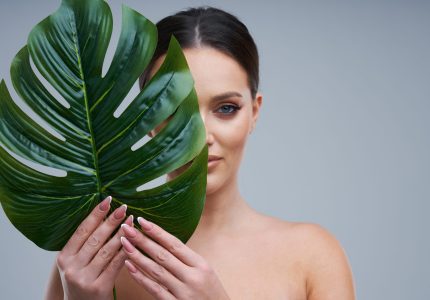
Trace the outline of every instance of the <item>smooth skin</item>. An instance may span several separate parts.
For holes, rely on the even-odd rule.
[[[118,221],[111,215],[103,222],[103,214],[95,209],[80,227],[88,228],[83,233],[78,229],[65,248],[59,254],[47,292],[47,299],[72,299],[112,299],[112,289],[115,282],[119,299],[265,299],[355,300],[352,275],[345,253],[336,239],[319,225],[288,222],[260,214],[250,207],[240,194],[238,186],[238,171],[248,137],[255,127],[262,102],[262,95],[251,96],[246,73],[235,60],[217,50],[205,47],[186,49],[184,52],[195,81],[201,115],[205,124],[209,155],[206,202],[199,225],[190,240],[184,244],[158,226],[139,217],[140,230],[133,228],[129,218],[112,239],[108,239]],[[183,168],[168,175],[168,181],[182,172]],[[102,256],[103,249],[116,255]],[[159,58],[154,69],[160,66],[163,58]],[[93,235],[97,236],[98,243],[94,243]],[[151,135],[157,134],[158,128]]]

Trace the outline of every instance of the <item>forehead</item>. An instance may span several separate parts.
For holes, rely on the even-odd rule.
[[[244,95],[250,93],[248,84],[247,75],[245,71],[234,59],[220,51],[209,47],[201,47],[197,48],[189,48],[184,50],[184,54],[195,82],[195,87],[199,97],[210,96],[214,96],[220,93],[231,91],[236,91]],[[159,58],[154,65],[154,71],[160,67],[165,56]]]
[[[207,88],[214,88],[217,86],[236,88],[240,88],[247,85],[247,75],[243,69],[234,59],[218,50],[212,48],[204,47],[202,48],[197,48],[185,49],[184,52],[186,58],[192,74],[196,83],[196,87]]]

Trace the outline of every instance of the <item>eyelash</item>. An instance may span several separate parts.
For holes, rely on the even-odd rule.
[[[234,114],[239,110],[240,110],[240,107],[235,105],[229,104],[223,104],[225,105],[221,105],[216,111],[216,113],[219,113],[225,116],[233,115]],[[230,112],[223,112],[219,111],[223,108],[227,108],[226,107],[230,108],[229,111]]]

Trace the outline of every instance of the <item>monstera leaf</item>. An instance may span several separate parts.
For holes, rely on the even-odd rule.
[[[128,205],[128,213],[143,217],[158,224],[184,241],[188,239],[198,223],[204,205],[207,170],[207,151],[204,126],[200,117],[192,79],[182,52],[176,40],[172,39],[164,63],[156,74],[119,117],[114,113],[151,59],[157,42],[156,26],[130,8],[123,7],[121,35],[114,56],[106,75],[102,77],[102,67],[112,31],[112,16],[109,6],[103,0],[63,0],[59,9],[36,26],[29,35],[28,44],[19,51],[11,65],[11,79],[15,89],[24,102],[55,131],[45,129],[20,109],[12,99],[3,80],[0,85],[0,200],[6,214],[15,227],[40,247],[49,250],[60,250],[79,224],[100,201],[109,195],[113,197],[112,210],[124,203]],[[140,190],[140,186],[189,163],[189,167],[179,176],[154,189]],[[167,120],[167,125],[154,137],[139,148],[135,145],[151,130]],[[60,96],[54,98],[54,89]]]

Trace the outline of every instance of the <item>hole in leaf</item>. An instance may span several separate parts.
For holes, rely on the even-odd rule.
[[[121,20],[121,7],[119,3],[109,3],[110,8],[112,13],[112,32],[111,36],[106,53],[103,63],[101,76],[104,78],[108,71],[112,63],[116,48],[118,44],[121,31],[121,22],[118,22],[118,19]],[[115,17],[119,16],[119,18]]]
[[[140,92],[138,81],[136,81],[130,90],[127,95],[114,112],[114,114],[113,114],[115,118],[119,118],[122,114],[138,95]]]
[[[152,180],[136,188],[136,191],[139,192],[145,190],[151,189],[159,186],[167,182],[172,180],[183,173],[184,172],[191,166],[194,160],[191,160],[191,161],[187,163],[175,170],[169,173]]]
[[[175,178],[180,175],[188,169],[192,164],[194,160],[191,160],[191,161],[187,163],[175,170],[168,174],[168,176],[166,176],[166,180],[169,181]]]
[[[148,182],[142,185],[137,187],[136,190],[138,192],[145,190],[151,189],[159,186],[165,183],[166,181],[166,175],[163,175]]]
[[[7,90],[9,91],[11,97],[14,102],[26,115],[43,128],[53,136],[58,139],[62,141],[66,141],[65,137],[63,136],[55,130],[37,114],[22,100],[13,88]],[[8,86],[12,86],[12,84],[11,84],[5,80]]]
[[[134,144],[132,145],[131,150],[134,151],[138,150],[140,148],[145,144],[152,138],[147,134],[139,140]],[[153,130],[152,131],[154,134],[154,136],[158,134],[168,123],[169,121],[173,116],[176,113],[177,109],[176,111],[160,124]]]
[[[131,149],[132,151],[136,151],[137,150],[143,146],[149,141],[151,140],[151,137],[148,135],[146,135],[143,137],[137,142],[133,145],[132,145]]]
[[[49,175],[57,177],[65,177],[67,176],[67,172],[63,170],[45,166],[26,159],[14,153],[7,148],[1,143],[0,142],[0,147],[2,147],[9,154],[18,161],[27,166],[39,172]]]
[[[36,76],[40,81],[42,84],[48,91],[53,97],[55,99],[62,105],[69,110],[70,106],[70,105],[68,101],[64,99],[64,97],[46,80],[35,65],[33,61],[30,56],[30,65],[32,70]]]

